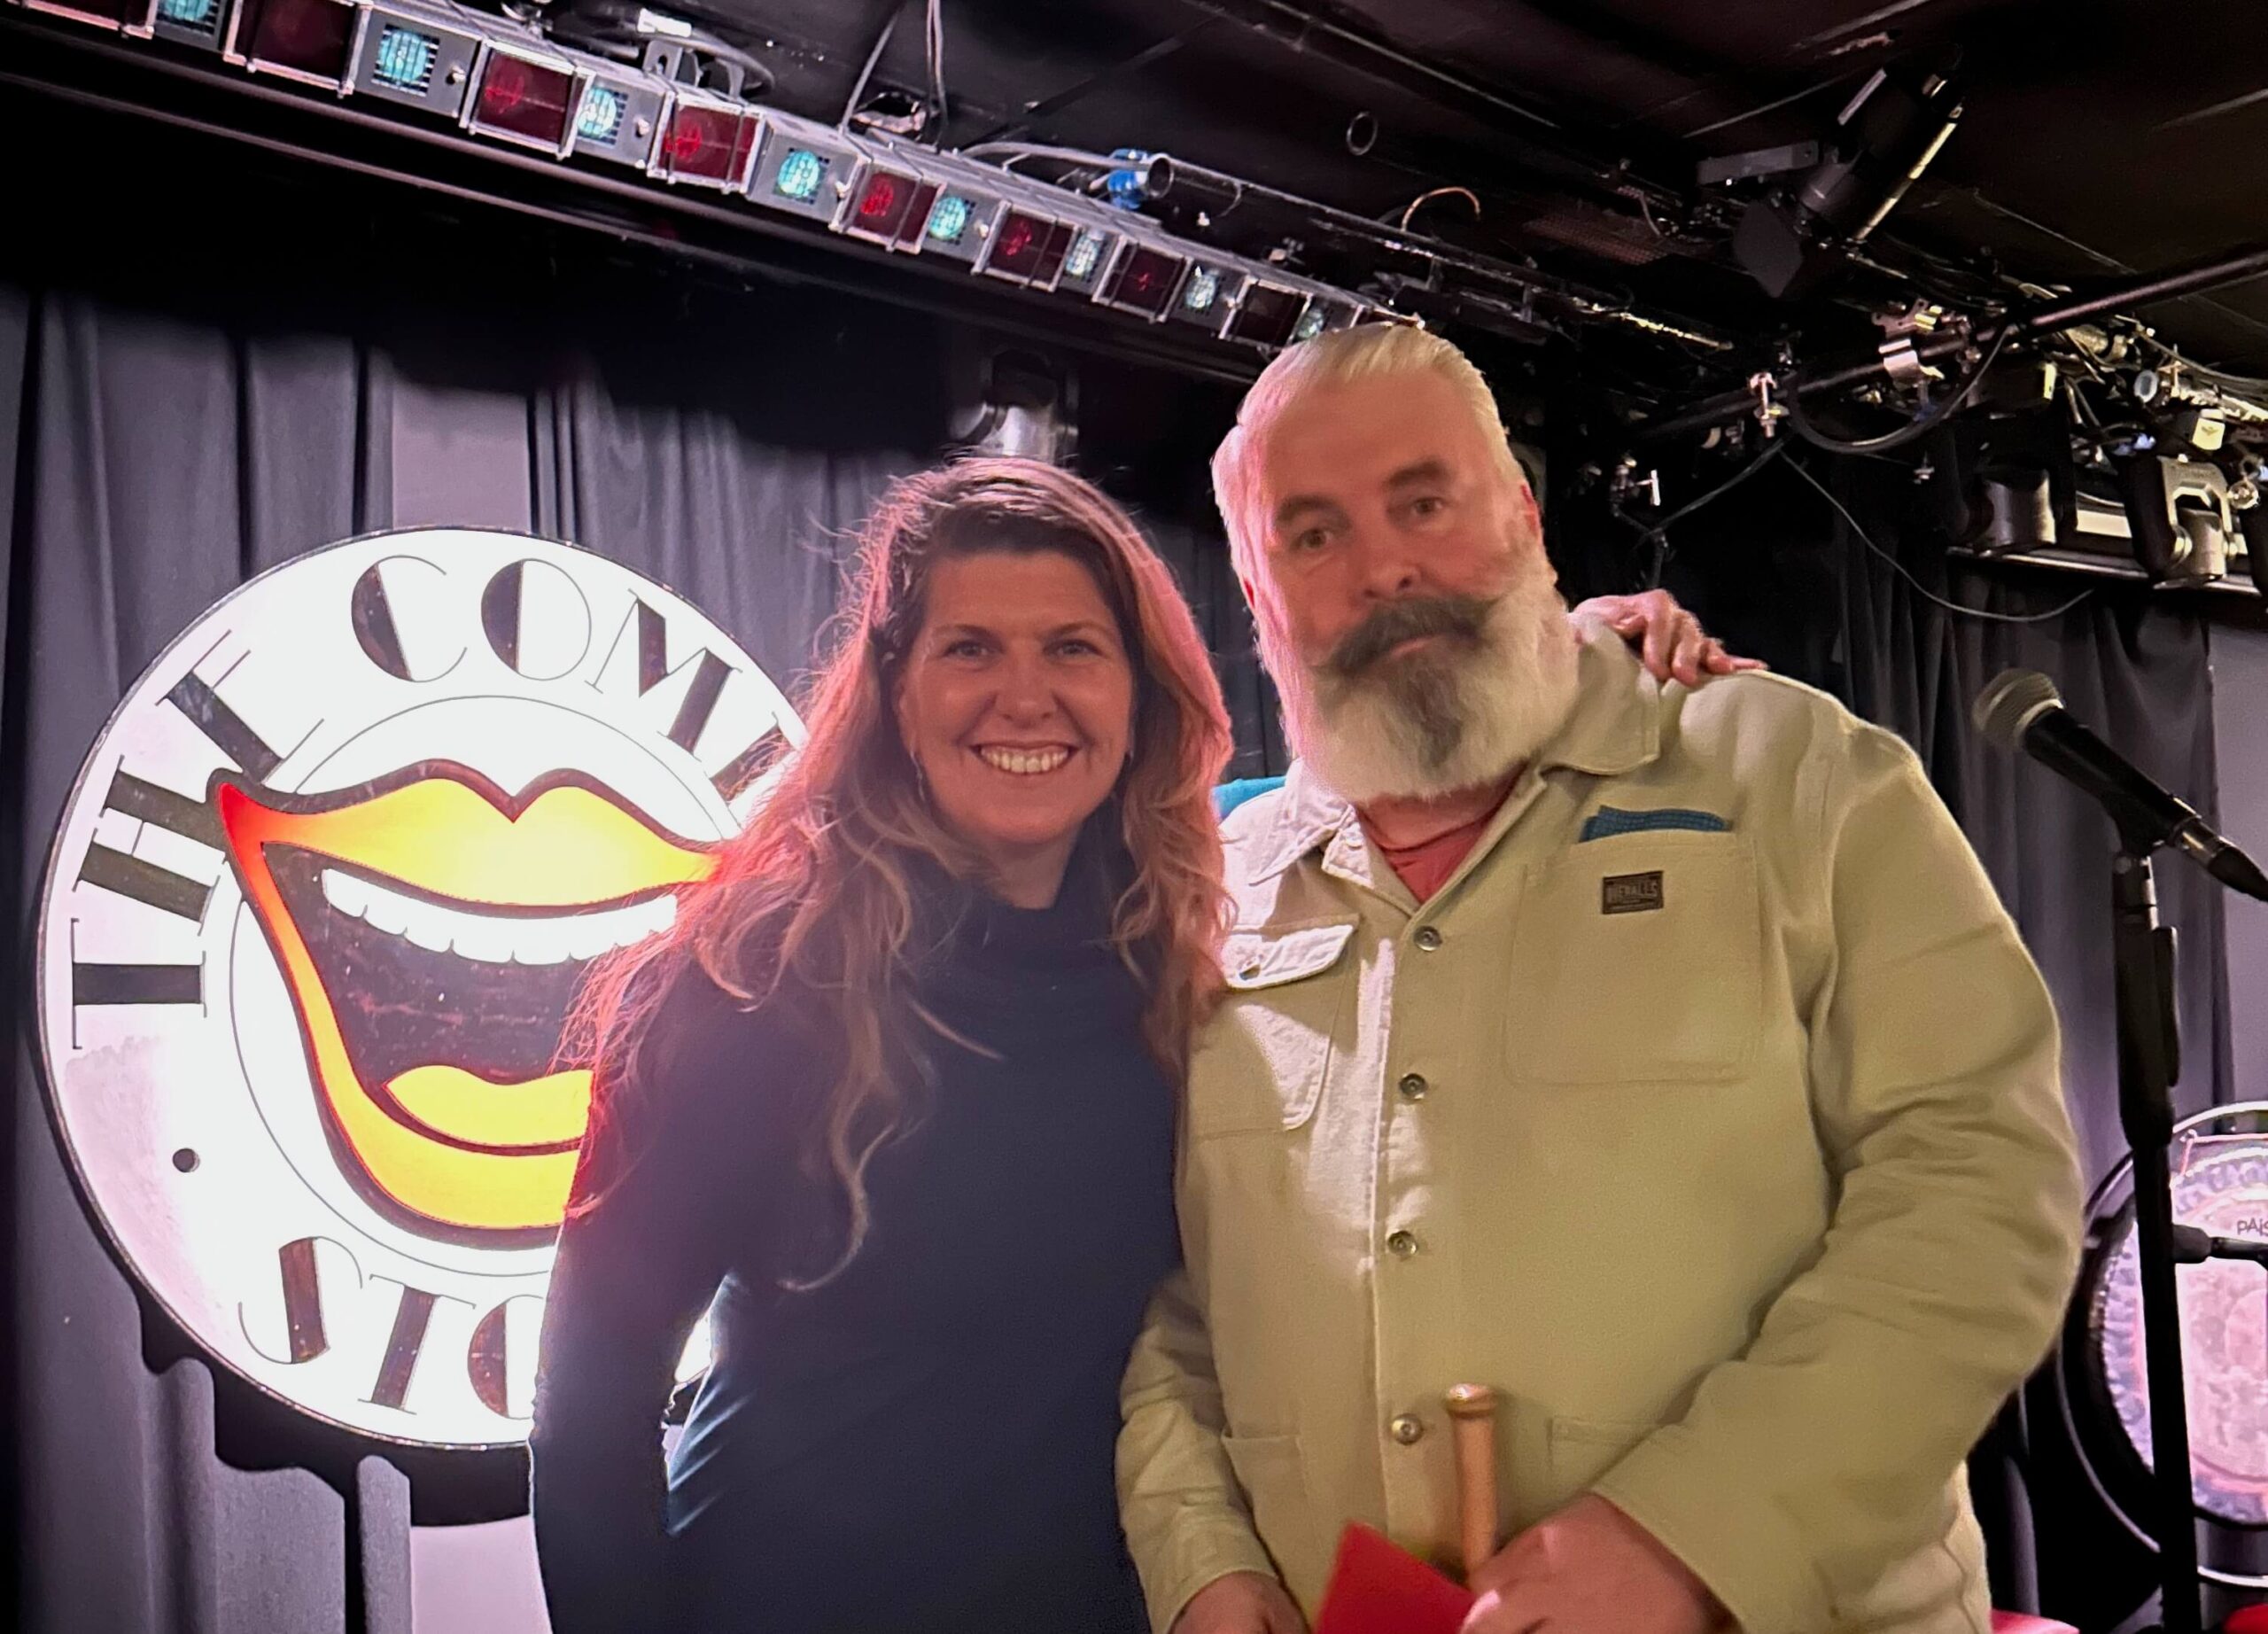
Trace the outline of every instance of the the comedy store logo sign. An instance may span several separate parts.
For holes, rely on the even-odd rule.
[[[669,925],[677,888],[703,877],[758,792],[751,773],[800,732],[779,691],[711,620],[661,587],[587,552],[503,533],[436,529],[362,539],[298,558],[248,583],[183,634],[133,689],[89,756],[58,833],[44,896],[37,976],[47,1079],[65,1143],[100,1221],[149,1291],[214,1355],[267,1389],[324,1419],[383,1437],[458,1447],[511,1443],[525,1435],[544,1290],[589,1101],[589,1065],[563,1056],[562,1022],[590,961]]]

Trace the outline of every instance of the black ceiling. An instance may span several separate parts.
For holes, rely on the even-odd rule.
[[[2268,23],[2252,0],[2194,0],[2183,6],[2095,0],[1376,0],[1334,6],[1278,0],[944,0],[945,74],[952,113],[945,140],[957,145],[998,131],[1083,147],[1158,149],[1369,214],[1395,216],[1423,191],[1449,182],[1472,187],[1483,201],[1479,223],[1459,200],[1430,203],[1420,224],[1443,236],[1630,290],[1642,302],[1755,333],[1792,323],[1732,268],[1722,246],[1725,208],[1694,188],[1697,160],[1824,134],[1842,104],[1877,66],[1961,60],[1966,117],[1935,167],[1890,220],[1894,250],[1990,257],[2003,272],[2047,284],[2152,270],[2268,237]],[[882,86],[923,84],[920,0],[683,0],[676,7],[734,25],[775,77],[774,97],[796,110],[834,119],[887,18],[904,12],[876,74]],[[2268,372],[2268,279],[2152,313],[2164,336],[2224,366]],[[1363,114],[1376,133],[1363,155],[1349,152],[1348,125]]]

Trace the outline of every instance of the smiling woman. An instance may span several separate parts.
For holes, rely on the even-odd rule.
[[[1177,1257],[1170,1192],[1176,1093],[1189,1030],[1219,980],[1220,844],[1209,799],[1230,743],[1209,659],[1168,572],[1122,513],[1086,483],[1048,465],[995,459],[960,463],[900,484],[867,525],[856,611],[809,706],[809,737],[707,883],[685,887],[670,931],[599,969],[582,1017],[596,1068],[594,1111],[548,1307],[532,1445],[538,1542],[557,1633],[741,1627],[755,1607],[767,1626],[807,1630],[1069,1629],[1130,1634],[1146,1622],[1117,1518],[1113,1474],[1119,1381],[1149,1292]],[[711,1301],[718,1357],[665,1477],[656,1428],[684,1334]]]
[[[1081,825],[1107,798],[1130,759],[1135,685],[1123,634],[1098,580],[1084,564],[1023,530],[983,553],[943,561],[931,580],[926,618],[905,666],[895,704],[901,734],[940,817],[983,856],[1002,898],[1021,907],[1045,907],[1055,896]]]

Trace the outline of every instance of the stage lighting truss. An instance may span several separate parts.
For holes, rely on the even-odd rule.
[[[1177,237],[1148,218],[1006,168],[870,133],[858,134],[674,83],[660,75],[552,43],[536,29],[443,0],[12,0],[25,9],[135,38],[214,51],[233,67],[451,122],[470,134],[572,163],[589,161],[631,167],[662,183],[714,190],[891,253],[932,258],[1055,300],[1090,304],[1265,354],[1371,318],[1410,321],[1339,290]]]

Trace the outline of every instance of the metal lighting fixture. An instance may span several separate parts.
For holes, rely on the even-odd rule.
[[[1115,228],[1085,222],[1074,222],[1074,232],[1066,250],[1055,288],[1091,298],[1099,291],[1124,240],[1124,235]]]
[[[456,119],[462,115],[475,63],[485,36],[445,12],[388,1],[372,7],[352,66],[351,82],[353,92],[427,110],[441,118]]]
[[[1293,341],[1300,325],[1313,304],[1304,292],[1262,279],[1244,293],[1224,331],[1229,338],[1275,350]]]
[[[946,178],[929,208],[916,246],[922,253],[944,256],[974,265],[983,254],[1006,206],[1001,194],[969,185],[956,178]]]
[[[670,89],[657,79],[607,66],[588,71],[571,138],[571,154],[602,160],[643,170],[649,168],[670,106]]]
[[[1009,282],[1040,290],[1052,289],[1060,273],[1076,229],[1072,223],[1045,216],[1017,204],[1006,207],[975,264],[976,270]]]
[[[1231,265],[1200,260],[1192,262],[1177,293],[1168,313],[1172,320],[1200,327],[1209,333],[1221,334],[1253,282],[1249,275]]]
[[[776,115],[748,187],[748,197],[763,206],[824,223],[832,223],[851,191],[862,156],[858,148],[835,130],[788,116]]]
[[[214,51],[221,48],[229,8],[228,0],[159,0],[150,21],[153,35],[174,43]],[[123,32],[132,35],[138,31],[128,27]]]
[[[1293,325],[1290,338],[1294,344],[1355,326],[1363,318],[1363,308],[1355,302],[1322,293],[1312,295]],[[1248,337],[1231,335],[1237,339]]]
[[[1164,320],[1192,263],[1192,258],[1149,243],[1130,238],[1124,240],[1092,297],[1102,305],[1159,322]]]
[[[662,180],[735,191],[744,191],[763,140],[763,117],[742,105],[675,87],[648,173]]]
[[[462,114],[465,128],[498,140],[564,158],[573,144],[578,120],[582,116],[589,76],[566,58],[522,44],[509,44],[492,39],[485,45],[473,72],[473,89]]]
[[[1157,222],[991,161],[983,148],[959,152],[914,147],[880,132],[853,133],[742,101],[706,83],[675,83],[653,59],[637,66],[549,41],[539,27],[444,0],[0,0],[120,34],[216,53],[231,66],[347,97],[376,116],[445,120],[462,132],[579,165],[589,160],[641,171],[653,182],[706,188],[894,252],[940,258],[993,280],[1265,352],[1371,317],[1402,319],[1348,292],[1175,234]],[[1129,155],[1124,175],[1148,198],[1170,169],[1163,156]]]
[[[369,7],[359,0],[239,0],[222,51],[224,60],[254,73],[262,73],[346,95],[350,88],[353,60],[369,18]]]
[[[866,162],[858,171],[833,224],[837,231],[893,249],[918,250],[932,209],[942,190],[939,183],[889,155]]]
[[[2239,533],[2225,473],[2216,464],[2143,453],[2128,457],[2119,467],[2120,487],[2136,557],[2152,581],[2180,587],[2210,584],[2225,577],[2228,556]]]
[[[140,39],[152,35],[159,0],[20,0],[31,11],[62,17]],[[222,0],[206,0],[206,4],[217,12]]]

